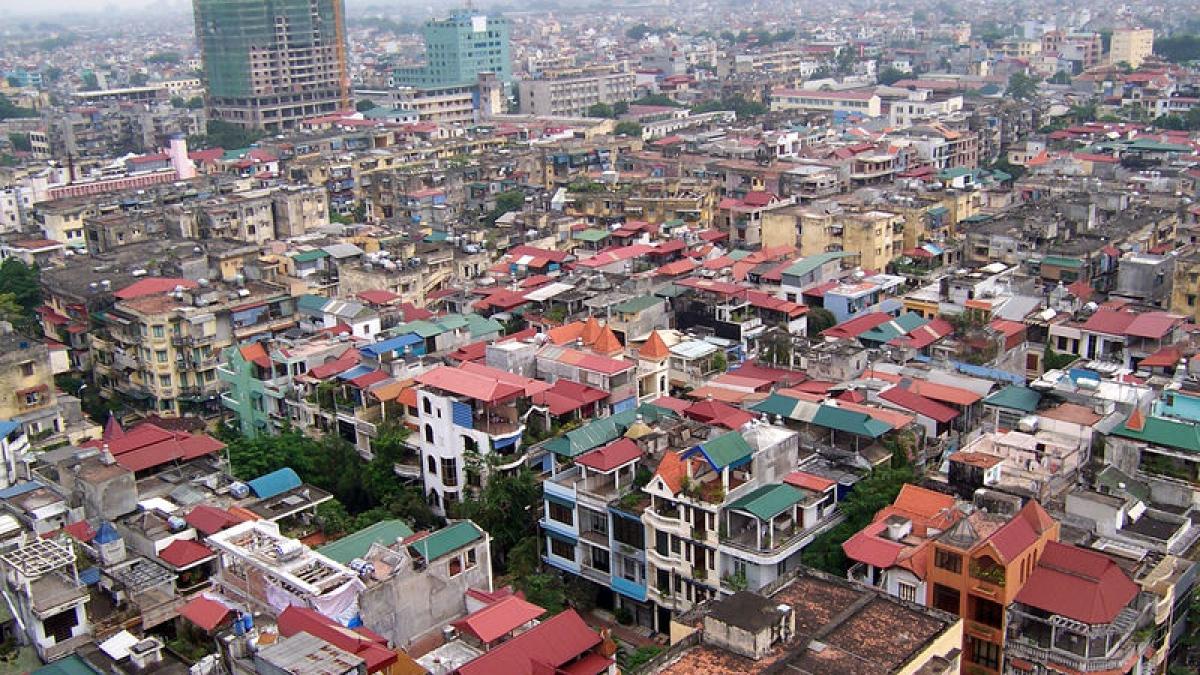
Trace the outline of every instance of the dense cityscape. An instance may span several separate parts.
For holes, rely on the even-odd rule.
[[[1134,4],[1053,1],[571,0],[451,5],[371,0],[70,0],[0,7],[0,675],[76,675],[888,675],[1183,675],[1200,670],[1200,20],[1195,4],[1168,0]]]

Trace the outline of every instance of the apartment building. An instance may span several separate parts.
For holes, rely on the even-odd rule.
[[[439,87],[465,85],[475,82],[481,73],[492,73],[502,82],[507,83],[512,81],[512,67],[510,51],[510,25],[505,17],[469,13],[464,11],[442,19],[432,19],[426,22],[423,28],[426,49],[424,66],[396,69],[392,74],[392,81],[402,86]]]
[[[146,278],[116,293],[116,304],[104,313],[97,330],[90,332],[95,382],[108,396],[121,395],[134,404],[166,415],[178,415],[186,409],[209,414],[220,411],[218,400],[223,384],[216,374],[222,349],[255,336],[285,330],[297,324],[295,301],[285,288],[268,282],[248,281],[240,286],[218,282],[200,283],[186,279]]]
[[[1112,32],[1108,61],[1111,64],[1125,63],[1135,70],[1153,53],[1154,30],[1150,28],[1115,28]]]
[[[536,79],[518,81],[517,92],[519,113],[540,116],[577,117],[585,116],[589,107],[596,104],[611,104],[635,99],[635,74],[620,66],[591,66],[587,67],[545,71]]]
[[[963,662],[985,674],[1000,673],[1004,662],[1005,639],[1008,632],[1006,610],[1016,599],[1029,579],[1048,543],[1059,538],[1059,526],[1035,500],[1021,506],[1018,498],[993,492],[982,491],[976,495],[971,512],[934,538],[930,552],[932,563],[927,576],[927,605],[964,618]]]
[[[67,432],[67,422],[62,414],[48,350],[44,343],[12,332],[11,327],[0,324],[0,419],[12,421],[34,442]]]
[[[816,202],[810,205],[779,211],[780,216],[790,216],[794,230],[800,233],[797,242],[802,258],[834,252],[858,255],[860,266],[866,269],[885,269],[888,263],[903,252],[905,220],[902,215],[875,209],[849,209],[831,202]]]
[[[289,0],[282,2],[227,0],[197,0],[194,4],[195,23],[211,117],[245,127],[276,131],[294,128],[302,119],[350,108],[349,77],[346,49],[344,5],[343,0]]]
[[[879,117],[882,113],[882,99],[870,90],[852,90],[832,91],[777,88],[771,91],[771,111],[807,111],[865,115],[869,117]]]

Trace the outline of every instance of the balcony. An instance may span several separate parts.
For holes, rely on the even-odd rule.
[[[1117,655],[1109,657],[1089,658],[1061,650],[1041,647],[1022,641],[1010,639],[1005,643],[1006,657],[1022,658],[1036,663],[1055,664],[1063,666],[1077,672],[1122,672],[1134,652],[1134,645],[1127,645],[1118,651]]]

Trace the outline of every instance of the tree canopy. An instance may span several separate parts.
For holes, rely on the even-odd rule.
[[[907,71],[903,71],[890,66],[885,68],[878,74],[877,79],[880,84],[887,85],[891,85],[903,79],[912,77],[912,73]]]
[[[189,137],[188,142],[189,147],[196,148],[222,148],[228,150],[238,149],[248,147],[262,138],[264,134],[260,131],[247,129],[223,120],[211,119],[207,122],[206,133],[203,135]]]
[[[29,118],[38,116],[38,112],[32,108],[28,108],[15,105],[7,96],[0,94],[0,120],[18,118]]]
[[[1153,52],[1167,61],[1178,63],[1200,60],[1200,35],[1192,34],[1180,34],[1182,35],[1167,36],[1156,38],[1153,45]]]
[[[877,469],[854,485],[852,492],[838,505],[845,517],[844,522],[816,538],[802,553],[802,563],[837,576],[844,576],[849,565],[841,545],[869,523],[880,509],[892,503],[904,484],[913,482],[916,477],[912,468],[901,461],[901,466]]]
[[[11,321],[18,329],[26,331],[35,331],[38,323],[36,309],[42,302],[42,295],[39,270],[35,267],[29,267],[17,258],[7,258],[0,266],[0,296],[11,296],[11,301],[19,311],[16,315],[6,319]]]
[[[1009,79],[1005,95],[1010,98],[1023,101],[1033,99],[1037,94],[1039,80],[1035,77],[1019,71],[1012,73]]]

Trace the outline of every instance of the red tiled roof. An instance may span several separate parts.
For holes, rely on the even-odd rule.
[[[264,368],[271,368],[272,364],[264,345],[260,342],[253,342],[239,347],[239,351],[242,357],[246,360],[254,363]]]
[[[686,416],[701,422],[720,425],[732,430],[737,430],[755,418],[752,414],[718,401],[706,401],[695,403],[683,411]]]
[[[1163,312],[1145,312],[1137,315],[1127,327],[1125,334],[1131,336],[1152,339],[1160,339],[1166,335],[1176,326],[1183,322],[1183,317]]]
[[[873,566],[879,569],[887,569],[895,565],[904,548],[902,544],[884,539],[875,533],[879,530],[887,527],[885,523],[875,522],[855,534],[841,546],[847,558]]]
[[[151,277],[141,279],[118,291],[113,295],[120,300],[127,300],[150,295],[163,294],[174,290],[176,286],[181,286],[187,289],[192,289],[198,286],[197,282],[182,278],[158,277]]]
[[[361,290],[357,295],[358,298],[371,304],[382,305],[389,304],[403,297],[385,289]]]
[[[547,406],[551,415],[557,416],[569,413],[602,400],[608,397],[608,393],[582,384],[563,379],[559,379],[549,388],[544,391],[534,394],[531,399],[534,404]]]
[[[1087,624],[1110,624],[1117,616],[1138,595],[1138,586],[1106,555],[1050,540],[1046,545],[1036,566],[1014,601]]]
[[[185,518],[187,524],[207,536],[214,534],[243,521],[223,509],[208,505],[202,504],[194,507]]]
[[[1081,328],[1085,330],[1113,335],[1125,335],[1128,328],[1135,318],[1134,313],[1105,308],[1100,308],[1082,324]]]
[[[588,452],[576,458],[576,462],[597,471],[606,472],[611,471],[642,456],[642,449],[633,441],[625,438],[621,438],[605,446]]]
[[[907,335],[894,338],[887,343],[890,345],[908,347],[914,349],[921,349],[928,346],[953,332],[953,326],[946,320],[939,317],[915,329]]]
[[[206,546],[193,540],[177,539],[159,552],[158,557],[170,565],[178,569],[183,569],[214,556],[214,552]]]
[[[109,441],[108,446],[118,464],[132,471],[137,471],[162,465],[174,461],[184,461],[219,452],[226,446],[216,439],[203,434],[191,434],[184,432],[173,432],[149,423],[143,423],[126,432],[123,437]]]
[[[802,471],[793,471],[783,478],[784,482],[794,486],[818,492],[822,492],[836,485],[836,481]]]
[[[584,369],[603,373],[609,375],[613,375],[636,367],[636,362],[631,360],[616,359],[594,354],[589,354],[570,348],[562,348],[561,352],[554,359],[560,363],[574,365]]]
[[[878,326],[891,320],[891,316],[883,312],[874,312],[853,318],[825,330],[821,334],[826,337],[848,339],[852,339]]]
[[[895,386],[881,392],[879,398],[934,420],[941,423],[947,423],[958,417],[959,411],[898,386]]]
[[[451,624],[462,631],[473,635],[485,644],[491,643],[545,614],[546,610],[515,595],[509,595],[495,601]]]
[[[452,368],[445,366],[439,366],[415,378],[419,384],[433,387],[486,402],[495,403],[524,395],[523,387],[503,382],[495,378],[469,372],[460,368]]]
[[[972,390],[921,380],[914,380],[907,389],[924,397],[937,401],[957,405],[968,406],[984,398]]]
[[[932,519],[954,507],[955,501],[953,496],[934,491],[911,484],[904,484],[892,505],[902,510],[927,519]]]
[[[58,530],[49,531],[41,535],[42,538],[52,538],[60,533],[64,533],[76,540],[83,543],[89,543],[96,535],[95,530],[85,521],[78,521],[65,526]]]
[[[1012,518],[993,533],[988,541],[997,549],[1004,558],[1006,563],[1011,562],[1017,558],[1037,540],[1041,532],[1053,522],[1037,502],[1031,500]]]
[[[670,410],[676,413],[683,414],[684,411],[692,405],[692,403],[684,400],[668,396],[664,396],[651,402],[651,405]]]
[[[695,261],[689,258],[685,258],[661,266],[654,271],[655,276],[676,276],[689,273],[696,269],[698,265]]]
[[[387,374],[381,371],[376,370],[354,378],[348,381],[350,384],[359,389],[364,389],[372,385],[383,381],[389,378]]]
[[[202,596],[196,596],[179,609],[180,615],[206,631],[211,632],[220,625],[231,611],[223,605],[215,601]]]
[[[361,360],[358,352],[350,347],[346,351],[333,361],[317,366],[308,371],[307,375],[316,379],[325,379],[346,371],[355,366]]]
[[[1170,346],[1161,349],[1147,357],[1139,362],[1139,367],[1151,368],[1156,367],[1175,368],[1183,357],[1183,351],[1176,347]]]
[[[342,626],[314,610],[297,605],[291,605],[278,615],[277,624],[280,634],[288,638],[300,632],[305,632],[349,653],[357,655],[366,662],[367,671],[371,673],[381,671],[397,661],[397,654],[388,647],[385,639],[356,631]]]
[[[568,609],[460,667],[457,671],[459,675],[493,675],[501,672],[507,675],[531,675],[553,672],[571,661],[584,655],[601,643],[601,636],[590,628],[574,609]]]

